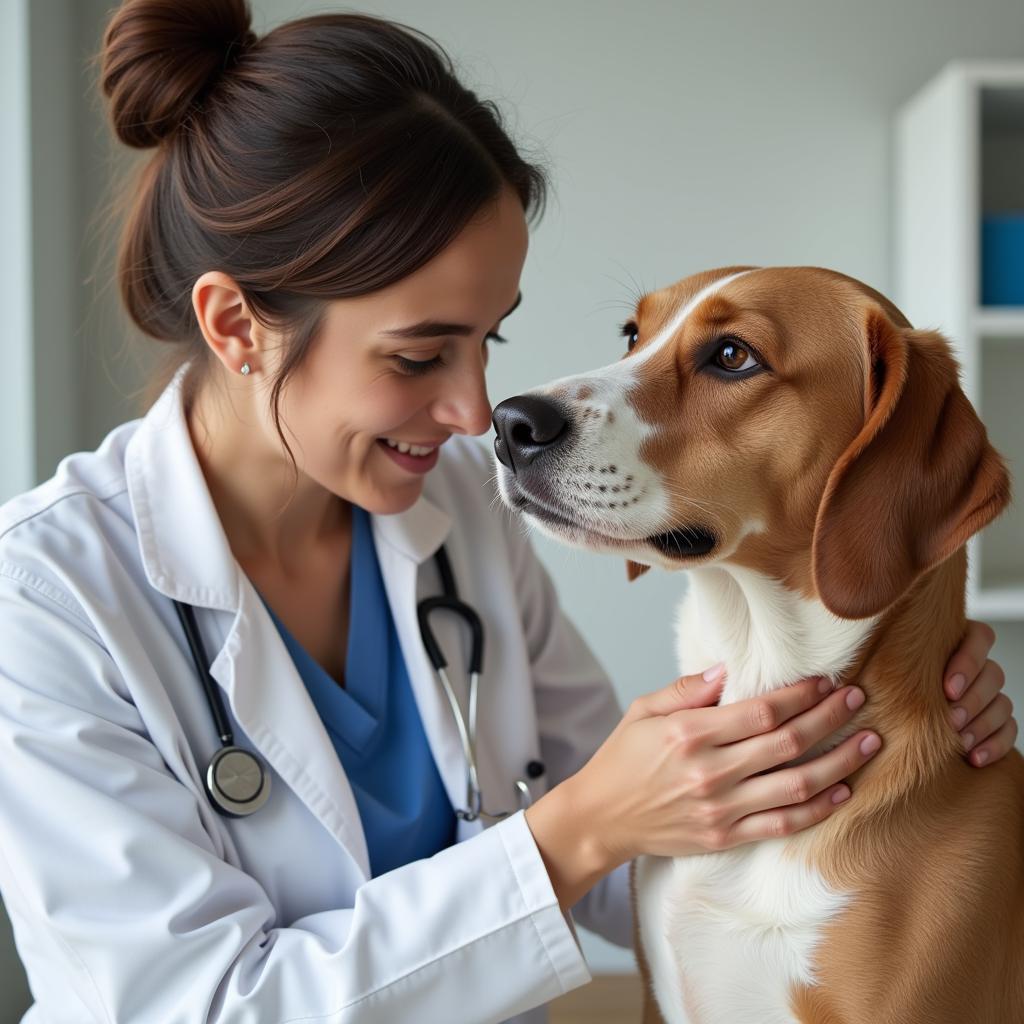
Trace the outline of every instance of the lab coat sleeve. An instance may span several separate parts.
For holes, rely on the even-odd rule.
[[[542,753],[550,788],[570,776],[585,764],[621,719],[622,713],[611,682],[575,627],[560,608],[554,585],[518,522],[507,528],[523,625],[530,655]],[[633,947],[633,919],[628,862],[604,878],[572,909],[574,920],[621,947]]]
[[[323,910],[282,927],[265,892],[251,876],[220,859],[200,821],[196,792],[172,774],[156,750],[113,660],[75,602],[52,585],[0,562],[0,890],[21,935],[19,947],[44,961],[37,976],[57,980],[72,1019],[133,1024],[284,1024],[288,1022],[482,1022],[503,1020],[588,981],[590,974],[557,901],[522,812],[450,849],[371,880],[357,891],[354,908]]]

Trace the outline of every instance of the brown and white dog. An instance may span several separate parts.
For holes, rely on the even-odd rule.
[[[561,380],[503,403],[495,410],[500,493],[542,531],[569,544],[625,556],[632,578],[650,565],[689,570],[689,586],[678,617],[678,666],[685,675],[722,660],[728,671],[721,703],[738,701],[816,674],[863,687],[869,699],[842,736],[868,726],[884,737],[881,753],[852,777],[855,798],[814,829],[743,847],[686,858],[639,858],[634,875],[641,965],[668,1024],[948,1024],[1024,1022],[1024,759],[1015,752],[980,774],[964,763],[940,686],[944,665],[965,632],[965,541],[999,514],[1010,498],[1007,472],[961,389],[948,343],[936,332],[913,330],[893,303],[857,280],[821,268],[731,268],[702,273],[642,298],[626,329],[629,352],[614,365]]]

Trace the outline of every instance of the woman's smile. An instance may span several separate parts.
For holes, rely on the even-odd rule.
[[[386,438],[378,438],[377,444],[395,464],[407,471],[419,474],[426,473],[435,466],[438,460],[442,442],[434,442],[433,444],[415,445],[404,442],[395,442]]]

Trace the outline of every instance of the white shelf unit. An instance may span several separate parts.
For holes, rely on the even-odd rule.
[[[940,329],[954,345],[961,366],[963,387],[985,424],[993,444],[1007,460],[1014,483],[1014,502],[998,520],[969,542],[968,611],[974,618],[1024,621],[1024,307],[981,305],[981,223],[985,214],[1024,212],[1024,61],[957,61],[950,64],[900,109],[896,126],[896,290],[893,298],[916,327]]]

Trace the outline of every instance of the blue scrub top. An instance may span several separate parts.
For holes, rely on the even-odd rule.
[[[353,789],[366,839],[373,877],[417,859],[429,857],[454,843],[456,819],[430,750],[415,701],[378,564],[368,513],[353,505],[353,535],[351,559],[350,614],[344,689],[297,642],[271,608],[267,607],[323,721]]]

